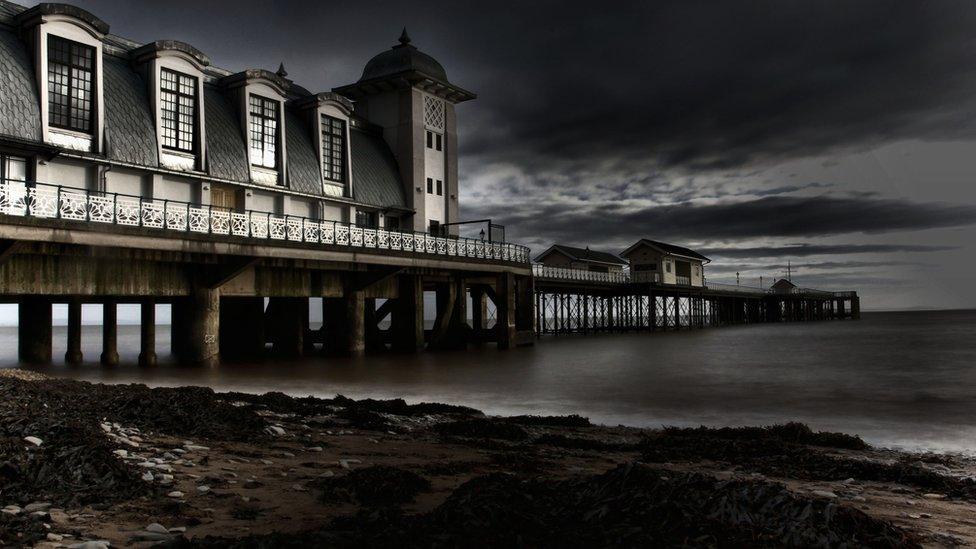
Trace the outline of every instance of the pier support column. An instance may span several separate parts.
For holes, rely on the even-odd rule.
[[[674,330],[681,330],[680,313],[680,297],[676,295],[673,299]]]
[[[851,318],[855,320],[860,320],[860,310],[859,297],[855,295],[851,300]]]
[[[465,280],[459,276],[453,276],[446,282],[436,284],[437,315],[431,336],[429,348],[448,349],[465,349],[467,342],[467,293]]]
[[[305,344],[304,340],[308,323],[308,299],[296,297],[271,297],[266,314],[269,328],[269,335],[275,354],[286,357],[294,358],[302,356],[305,349]]]
[[[30,296],[21,299],[18,306],[18,348],[19,360],[26,363],[37,364],[47,363],[51,361],[52,353],[52,304],[50,300],[40,297]]]
[[[220,301],[220,355],[240,359],[251,359],[260,357],[264,354],[266,338],[265,305],[263,297],[222,297]]]
[[[140,302],[140,350],[138,361],[140,366],[147,367],[156,365],[157,359],[155,348],[156,331],[155,326],[156,317],[155,312],[155,300],[148,298]]]
[[[65,363],[75,365],[81,364],[83,360],[83,354],[81,348],[82,318],[82,305],[79,299],[71,299],[68,304],[67,345],[67,349],[65,355]]]
[[[498,276],[496,291],[496,324],[497,344],[499,349],[508,349],[515,346],[517,333],[515,310],[516,305],[515,278],[512,273],[504,273]]]
[[[106,300],[103,304],[102,333],[102,350],[100,358],[101,365],[110,366],[117,366],[119,362],[119,356],[117,348],[117,309],[118,303],[114,300]]]
[[[323,350],[328,353],[339,354],[360,355],[365,352],[365,295],[363,291],[348,290],[346,296],[341,298],[323,298],[323,325],[324,331]]]
[[[218,290],[206,288],[194,288],[188,296],[174,300],[172,328],[173,349],[180,361],[188,364],[209,365],[216,363],[219,359],[219,351],[220,299]]]
[[[391,313],[392,348],[397,351],[406,352],[416,352],[424,349],[424,306],[422,277],[414,275],[399,275],[398,280],[398,296]]]

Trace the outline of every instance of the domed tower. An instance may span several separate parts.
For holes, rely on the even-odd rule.
[[[355,113],[380,129],[397,161],[407,200],[407,206],[414,210],[413,220],[402,224],[403,229],[441,233],[443,224],[458,222],[458,167],[455,104],[477,97],[472,93],[449,82],[443,66],[432,57],[416,48],[404,28],[397,45],[375,56],[366,65],[358,82],[333,90],[355,101]],[[457,235],[457,226],[452,226],[448,232]]]

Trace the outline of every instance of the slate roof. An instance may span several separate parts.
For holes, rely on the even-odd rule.
[[[221,92],[210,86],[204,86],[205,129],[209,172],[211,176],[238,181],[247,181],[251,178],[246,147],[236,112]]]
[[[37,88],[34,83],[33,65],[26,46],[13,32],[0,28],[0,134],[38,142],[41,138],[40,113]]]
[[[351,141],[353,188],[354,198],[358,201],[382,207],[406,208],[406,200],[397,162],[386,143],[381,136],[362,130],[350,128]]]
[[[539,262],[546,256],[553,252],[559,252],[569,257],[575,261],[603,263],[607,263],[617,265],[627,265],[627,262],[612,253],[568,246],[555,244],[535,258],[535,261]]]
[[[154,166],[158,164],[158,155],[154,117],[151,111],[146,85],[140,76],[130,69],[123,61],[106,55],[103,61],[104,73],[105,131],[108,158],[115,160],[146,166]]]
[[[657,248],[669,254],[683,256],[707,262],[711,261],[710,259],[697,252],[688,248],[658,241],[647,239],[642,239],[625,250],[621,255],[626,255],[640,244],[647,244]]]
[[[290,111],[286,111],[285,120],[286,146],[288,178],[288,184],[291,189],[312,194],[322,194],[322,178],[318,157],[306,124],[296,115]]]

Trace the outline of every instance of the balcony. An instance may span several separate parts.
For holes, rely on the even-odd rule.
[[[686,276],[676,275],[675,280],[676,278],[676,284],[679,285],[687,286],[691,286],[691,280],[690,276]]]
[[[95,225],[136,227],[159,231],[161,235],[174,235],[180,232],[244,238],[252,241],[305,243],[311,246],[329,246],[347,248],[351,251],[366,249],[406,252],[423,256],[442,256],[529,264],[529,249],[522,245],[465,238],[443,237],[422,233],[368,228],[349,223],[254,211],[231,211],[223,208],[177,201],[86,190],[40,183],[17,181],[0,181],[0,216],[59,220]]]

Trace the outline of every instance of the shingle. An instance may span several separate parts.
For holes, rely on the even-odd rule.
[[[157,138],[149,100],[145,83],[139,75],[129,68],[126,63],[114,57],[104,56],[103,60],[104,72],[105,130],[108,158],[144,166],[158,166]]]
[[[286,110],[285,121],[287,165],[289,187],[294,190],[314,194],[322,194],[322,182],[319,167],[318,155],[310,138],[307,126],[292,112]]]
[[[12,32],[0,28],[0,135],[6,135],[33,141],[41,141],[40,109],[32,62],[26,45]]]
[[[354,198],[360,202],[379,207],[406,207],[403,185],[396,160],[383,138],[357,129],[351,129],[353,189]]]
[[[246,147],[236,112],[220,91],[209,86],[205,86],[205,118],[207,151],[209,171],[211,176],[243,182],[251,180]]]

